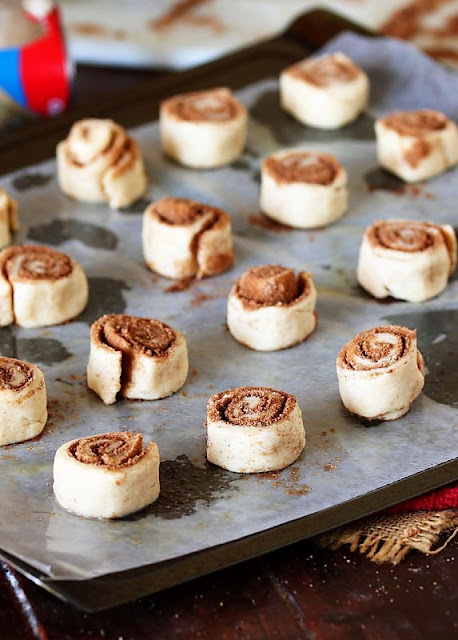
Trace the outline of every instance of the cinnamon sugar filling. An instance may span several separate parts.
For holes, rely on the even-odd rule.
[[[141,460],[148,451],[148,447],[143,450],[143,436],[130,431],[122,432],[116,432],[82,438],[74,442],[68,449],[69,455],[82,463],[87,464],[104,467],[108,469],[115,470],[130,466]]]
[[[275,156],[271,156],[265,159],[263,163],[263,170],[267,172],[278,183],[284,182],[289,183],[300,182],[327,186],[334,182],[341,168],[336,158],[328,154],[321,154],[310,152],[292,152],[281,157]]]
[[[166,357],[175,340],[175,333],[171,327],[155,319],[141,318],[120,314],[104,316],[98,321],[99,337],[102,342],[128,356],[141,353],[150,357]]]
[[[295,406],[296,401],[294,397],[289,394],[269,388],[261,387],[243,387],[223,392],[212,397],[208,403],[208,418],[213,421],[223,421],[233,425],[262,427],[275,423],[287,417]]]
[[[326,87],[336,82],[343,83],[347,83],[352,81],[358,76],[359,70],[353,63],[342,60],[334,54],[330,54],[318,58],[305,61],[292,66],[288,70],[291,75],[308,83],[320,88]]]
[[[421,110],[401,112],[395,112],[381,119],[381,122],[386,126],[396,131],[398,134],[406,136],[419,136],[444,129],[447,124],[447,118],[441,113],[436,111],[426,110]]]
[[[69,276],[73,270],[73,266],[71,258],[64,254],[43,246],[37,245],[20,245],[22,246],[12,247],[3,251],[3,270],[6,277],[9,281],[26,280],[57,280]]]
[[[413,253],[426,250],[435,244],[442,234],[442,230],[437,226],[426,222],[394,221],[382,221],[376,223],[369,228],[367,235],[369,242],[375,247],[381,247],[391,250],[409,253]]]
[[[199,203],[192,200],[180,198],[167,197],[162,199],[155,203],[153,211],[160,219],[164,223],[172,225],[184,225],[192,223],[197,219],[207,214],[211,214],[216,215],[217,209]]]
[[[286,305],[294,303],[309,293],[308,281],[304,273],[295,274],[294,270],[280,265],[251,266],[242,276],[236,284],[236,291],[244,306],[251,309],[256,309],[263,306]]]
[[[242,110],[241,106],[228,89],[215,89],[206,91],[196,92],[181,95],[170,98],[163,103],[163,108],[165,108],[169,114],[173,115],[182,120],[191,121],[214,121],[223,122],[233,119],[240,114]]]
[[[33,378],[33,370],[28,364],[12,358],[0,357],[0,389],[12,389],[18,391],[26,386]]]
[[[377,327],[361,333],[343,347],[339,353],[337,361],[338,366],[353,370],[366,371],[377,368],[386,368],[398,362],[411,349],[412,343],[416,336],[416,332],[403,327],[390,325]]]

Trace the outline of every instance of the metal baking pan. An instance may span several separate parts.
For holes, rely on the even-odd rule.
[[[452,481],[458,476],[458,460],[454,459],[431,467],[339,504],[226,543],[183,556],[130,570],[107,574],[90,580],[63,580],[51,579],[44,573],[6,552],[0,554],[7,561],[35,582],[57,596],[87,611],[95,611],[113,606],[217,570],[320,533]],[[0,174],[12,171],[53,156],[56,142],[64,137],[73,121],[88,115],[113,118],[128,128],[157,119],[159,100],[174,94],[216,85],[226,85],[236,90],[277,75],[286,66],[310,54],[344,29],[365,33],[362,29],[326,11],[314,11],[301,17],[281,36],[198,68],[179,74],[161,83],[143,84],[129,94],[95,108],[88,114],[80,110],[49,121],[36,123],[26,129],[6,134],[0,142]],[[390,308],[385,315],[390,315]]]

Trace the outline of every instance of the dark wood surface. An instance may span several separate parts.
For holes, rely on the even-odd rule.
[[[266,556],[119,607],[95,614],[87,614],[61,602],[3,564],[0,574],[0,639],[5,640],[84,640],[88,639],[125,640],[161,639],[270,640],[451,640],[458,637],[458,570],[455,558],[458,552],[458,540],[436,556],[426,556],[414,551],[398,566],[376,565],[354,552],[321,550],[311,541],[302,542]]]
[[[0,563],[0,640],[48,640],[79,639],[136,640],[151,638],[177,639],[260,640],[264,639],[357,640],[446,640],[458,637],[458,569],[455,560],[458,544],[457,539],[437,556],[425,556],[414,551],[397,567],[375,565],[355,552],[321,550],[311,541],[306,541],[149,597],[96,614],[86,614],[60,601],[13,570],[6,563]],[[113,98],[146,81],[161,81],[174,74],[161,71],[143,71],[80,67],[77,72],[73,101],[74,109],[89,111],[92,105]]]

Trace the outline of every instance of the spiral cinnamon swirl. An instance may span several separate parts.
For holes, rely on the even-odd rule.
[[[302,342],[314,331],[317,321],[315,309],[316,299],[316,292],[311,274],[306,272],[295,273],[293,269],[287,268],[280,265],[251,266],[237,281],[233,287],[228,298],[227,317],[228,328],[235,339],[250,348],[260,351],[271,351],[286,348]]]
[[[220,209],[190,200],[168,197],[151,204],[145,210],[143,220],[143,252],[147,267],[165,277],[178,278],[193,276],[201,278],[218,274],[232,266],[234,256],[230,216]]]
[[[453,228],[449,225],[439,225],[427,222],[394,219],[383,221],[377,221],[365,231],[360,251],[357,272],[357,278],[362,287],[376,298],[383,298],[390,295],[396,298],[409,301],[423,301],[437,295],[446,288],[450,274],[455,270],[457,261],[457,241]]]
[[[260,207],[267,216],[283,224],[305,229],[326,226],[341,217],[346,210],[348,205],[347,174],[334,156],[328,154],[299,150],[283,150],[268,157],[263,161],[261,175]]]
[[[76,317],[86,306],[88,298],[88,283],[84,272],[80,264],[67,255],[41,245],[22,245],[4,249],[0,254],[0,327],[15,323],[24,327],[39,327],[60,324]]]
[[[54,461],[54,494],[60,506],[74,514],[94,518],[119,518],[139,510],[155,501],[159,495],[159,469],[160,459],[157,445],[151,442],[144,448],[142,435],[130,431],[122,432],[118,431],[76,439],[66,443],[57,450]]]
[[[87,375],[88,386],[99,395],[105,404],[115,403],[117,394],[130,399],[153,400],[166,397],[178,390],[185,383],[188,367],[187,343],[183,335],[171,327],[155,319],[143,318],[119,314],[103,315],[91,326],[91,344]]]
[[[339,383],[339,391],[344,405],[350,412],[371,420],[391,420],[399,418],[406,413],[423,388],[424,382],[424,359],[417,348],[416,331],[400,326],[389,325],[376,327],[361,333],[344,346],[338,354],[336,366]]]
[[[228,390],[212,396],[207,403],[207,459],[214,464],[234,472],[250,473],[279,470],[293,463],[300,455],[305,445],[305,431],[300,408],[295,397],[287,393],[264,387],[243,387]]]
[[[19,230],[19,223],[17,213],[17,203],[7,192],[0,188],[0,250],[11,243],[11,232],[15,232]]]
[[[12,358],[0,357],[0,446],[24,441],[35,437],[41,433],[47,421],[47,399],[44,375],[40,368],[35,365]]]
[[[73,125],[67,138],[57,145],[57,165],[59,185],[64,193],[78,200],[89,202],[107,202],[111,208],[118,208],[127,206],[143,195],[147,186],[147,179],[142,157],[137,144],[125,131],[122,127],[112,121],[92,118],[79,121]]]
[[[160,123],[162,146],[165,153],[183,165],[196,168],[213,168],[229,163],[238,157],[244,147],[247,129],[247,114],[244,105],[235,98],[227,87],[208,90],[175,96],[162,102],[160,109]]]
[[[280,97],[282,107],[303,124],[318,128],[333,129],[340,127],[356,119],[368,102],[369,88],[369,82],[367,76],[352,60],[342,53],[333,53],[314,58],[308,58],[285,69],[280,76]]]
[[[395,112],[377,120],[375,124],[375,129],[377,140],[377,151],[379,163],[386,169],[408,182],[413,182],[426,179],[436,175],[458,164],[458,129],[455,123],[440,112],[425,109],[416,111]]]

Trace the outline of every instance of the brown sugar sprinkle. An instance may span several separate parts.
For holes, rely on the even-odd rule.
[[[161,105],[161,109],[165,110],[168,114],[172,114],[181,120],[192,121],[205,121],[224,122],[232,119],[244,112],[244,108],[233,96],[229,89],[222,87],[209,90],[188,93],[175,96],[164,101]]]
[[[447,124],[447,118],[441,113],[436,111],[424,109],[415,111],[395,112],[381,119],[381,122],[386,126],[394,130],[400,135],[417,137],[425,134],[444,129]]]
[[[335,54],[329,54],[318,58],[310,59],[290,67],[289,72],[294,76],[320,88],[328,86],[334,82],[350,82],[358,76],[358,68],[351,62],[342,59]]]
[[[136,463],[148,452],[148,447],[143,450],[143,436],[129,431],[124,432],[116,432],[87,437],[79,439],[70,446],[68,451],[70,456],[74,457],[80,462],[104,467],[110,469],[119,469]]]
[[[172,225],[184,225],[192,222],[203,215],[212,211],[212,208],[206,206],[192,200],[181,198],[165,197],[155,203],[152,209],[152,213],[158,216],[162,222]]]
[[[288,183],[301,182],[309,184],[317,184],[326,186],[333,183],[341,169],[340,165],[335,157],[328,154],[307,152],[291,152],[279,157],[277,156],[271,156],[265,159],[263,163],[263,171],[272,177],[276,182],[280,183],[284,182]]]
[[[310,291],[310,285],[309,274],[302,272],[295,274],[294,270],[278,265],[263,265],[250,267],[236,283],[235,288],[236,294],[246,309],[257,309],[264,306],[280,305],[285,306],[295,304],[301,299],[306,297]]]

